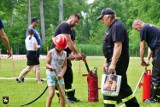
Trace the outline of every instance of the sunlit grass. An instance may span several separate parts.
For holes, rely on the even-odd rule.
[[[33,80],[27,80],[26,79],[24,83],[18,83],[14,80],[0,80],[0,94],[1,100],[3,96],[9,96],[10,100],[9,104],[5,105],[2,103],[2,99],[0,102],[0,107],[17,107],[32,100],[38,96],[44,89],[47,86],[46,81],[41,85],[37,84],[37,81]],[[83,62],[84,61],[73,61],[73,65],[74,79],[73,88],[77,89],[76,90],[76,94],[75,96],[81,100],[81,102],[72,104],[72,107],[103,107],[103,99],[100,90],[99,91],[99,102],[91,103],[88,102],[88,92],[87,77],[83,77],[82,74],[86,74],[88,72],[87,71]],[[6,77],[8,78],[13,77],[17,77],[22,69],[26,66],[26,60],[13,61],[10,59],[1,59],[0,62],[0,77]],[[141,75],[144,70],[144,68],[140,66],[139,58],[131,58],[127,74],[128,76],[128,82],[132,89],[134,90]],[[88,64],[91,71],[94,67],[98,67],[98,77],[99,89],[100,87],[101,81],[102,69],[104,58],[105,57],[94,57],[88,56],[87,59]],[[142,89],[138,89],[135,95],[139,102],[141,106],[142,107],[160,107],[158,104],[148,104],[142,102]],[[42,97],[32,104],[27,107],[45,107],[45,104],[48,93],[48,89],[45,94]],[[46,78],[45,73],[45,60],[41,60],[41,76],[42,78]],[[52,107],[59,107],[58,99],[56,95],[53,99],[52,103]],[[25,77],[28,78],[35,78],[35,76],[33,70]],[[152,66],[148,67],[151,68],[151,67]]]

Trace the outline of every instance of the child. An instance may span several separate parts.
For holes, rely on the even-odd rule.
[[[55,91],[55,86],[57,86],[58,85],[58,88],[60,96],[60,105],[61,107],[65,107],[65,99],[63,95],[63,93],[64,89],[65,89],[63,76],[67,68],[67,53],[64,51],[62,50],[65,49],[67,46],[67,41],[66,37],[62,34],[60,34],[58,35],[52,39],[55,45],[56,45],[55,48],[52,49],[48,52],[47,56],[46,69],[47,83],[49,87],[49,94],[47,98],[46,105],[46,107],[51,107],[52,99],[54,97]],[[55,71],[58,73],[58,77],[57,79],[56,77],[56,76],[53,70],[57,70]],[[62,86],[63,90],[61,90],[59,85],[63,85]],[[60,80],[60,84],[58,84],[57,80],[58,79],[59,82]]]
[[[38,79],[38,83],[41,84],[42,84],[40,77],[40,73],[39,60],[37,56],[37,49],[40,48],[40,44],[39,46],[38,44],[34,36],[33,37],[34,32],[33,29],[31,29],[27,32],[29,32],[29,35],[26,37],[25,42],[27,53],[27,67],[22,70],[18,78],[16,78],[16,81],[19,83],[24,81],[24,77],[34,66],[35,68],[37,73],[36,74],[36,75]]]

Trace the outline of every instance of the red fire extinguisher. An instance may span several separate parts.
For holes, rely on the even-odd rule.
[[[144,101],[148,99],[150,99],[150,95],[151,81],[151,70],[146,69],[144,74],[143,77],[143,82],[139,85],[143,87],[142,90],[142,101]]]
[[[95,67],[93,71],[90,70],[87,63],[86,58],[86,57],[83,53],[82,55],[82,59],[85,64],[86,68],[88,72],[88,74],[84,74],[81,76],[87,76],[88,88],[88,102],[98,102],[98,80],[97,71],[97,67]]]
[[[93,73],[94,72],[90,72],[87,74],[83,74],[83,76],[87,76],[88,88],[88,102],[98,102],[99,101],[98,96],[98,77],[96,73],[95,72]]]

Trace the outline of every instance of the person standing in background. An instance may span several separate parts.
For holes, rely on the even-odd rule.
[[[20,83],[24,81],[24,77],[34,66],[35,68],[35,69],[38,75],[36,75],[37,77],[38,79],[39,77],[38,84],[42,84],[42,83],[40,79],[40,73],[37,72],[40,72],[39,65],[39,59],[37,55],[37,49],[40,48],[40,44],[39,46],[38,44],[34,36],[33,37],[34,33],[33,29],[31,29],[28,31],[29,33],[25,40],[25,44],[27,52],[27,67],[23,69],[19,75],[18,79],[17,77],[16,80],[19,84]]]
[[[39,58],[40,57],[40,53],[42,45],[41,39],[40,35],[36,29],[36,28],[38,25],[38,19],[35,17],[34,16],[31,20],[31,25],[27,28],[26,33],[26,38],[28,34],[28,32],[31,28],[34,32],[34,35],[33,35],[37,41],[38,45],[40,45],[40,47],[37,51],[37,57]],[[34,66],[33,70],[34,69],[35,74],[37,78],[37,81],[42,80],[40,81],[44,81],[40,78],[41,77],[37,75],[40,75],[40,72],[36,72],[36,68]]]

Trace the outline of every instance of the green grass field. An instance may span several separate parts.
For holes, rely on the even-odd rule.
[[[0,99],[1,99],[0,103],[0,107],[20,107],[20,105],[28,102],[32,100],[36,97],[43,91],[46,86],[46,81],[43,82],[43,84],[37,84],[36,80],[27,80],[26,79],[24,83],[18,83],[14,80],[4,80],[0,79]],[[99,102],[91,103],[88,102],[88,94],[87,77],[84,77],[81,75],[87,73],[87,71],[83,62],[84,61],[73,61],[74,81],[73,86],[76,90],[76,97],[80,99],[81,101],[82,102],[72,104],[72,107],[103,107],[103,99],[101,93],[99,89]],[[22,69],[24,68],[26,64],[26,60],[13,61],[10,59],[0,59],[0,77],[7,77],[5,78],[17,77]],[[132,87],[133,91],[143,71],[144,71],[144,67],[141,67],[139,62],[139,58],[131,58],[127,74],[128,76],[128,81],[129,85]],[[88,64],[91,70],[95,67],[98,67],[98,82],[99,88],[101,84],[101,80],[103,61],[103,57],[89,57],[88,55],[87,60]],[[142,100],[142,89],[138,89],[135,95],[140,103],[141,107],[160,107],[160,104],[156,103],[143,103]],[[37,101],[30,105],[27,106],[29,107],[45,107],[45,104],[48,93],[48,89],[45,94],[39,99]],[[45,60],[41,60],[41,77],[45,79]],[[52,107],[59,107],[58,99],[55,95],[52,102]],[[4,96],[9,96],[10,102],[9,100],[9,104],[4,105],[2,102],[2,97]],[[36,78],[32,70],[26,77],[27,78]],[[151,68],[151,67],[152,66],[148,67]],[[117,107],[119,106],[118,104]]]

